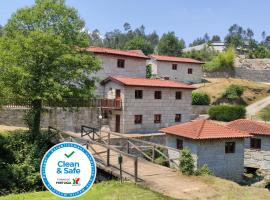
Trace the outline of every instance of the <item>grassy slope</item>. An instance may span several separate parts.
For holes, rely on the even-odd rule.
[[[87,193],[80,197],[74,199],[83,200],[91,200],[89,199],[98,200],[127,200],[125,199],[134,200],[140,199],[151,200],[173,200],[169,198],[162,195],[145,188],[136,185],[131,183],[124,183],[122,184],[118,182],[114,181],[105,182],[94,185]],[[35,192],[33,193],[28,193],[16,195],[9,195],[4,197],[0,197],[0,200],[58,200],[62,199],[55,196],[49,192]]]
[[[261,119],[262,120],[261,116],[260,115],[264,113],[270,113],[270,103],[269,105],[260,111],[261,112],[256,113],[256,116],[254,116],[258,119]]]
[[[210,95],[211,99],[212,103],[213,102],[220,97],[224,91],[230,84],[234,84],[242,86],[245,90],[243,95],[243,99],[248,105],[253,103],[269,95],[270,95],[270,85],[265,84],[257,82],[239,79],[227,78],[229,79],[223,78],[208,78],[209,83],[201,84],[197,84],[198,89],[194,91],[199,91],[204,92]]]

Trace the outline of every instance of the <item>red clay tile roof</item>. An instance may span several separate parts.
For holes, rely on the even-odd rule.
[[[244,119],[238,119],[240,120],[236,120],[229,123],[226,125],[229,127],[247,132],[252,135],[266,135],[270,136],[270,124],[267,124],[263,122],[259,122],[254,120]]]
[[[212,139],[234,138],[239,138],[250,137],[248,133],[231,128],[230,127],[215,123],[211,121],[203,119],[204,120],[196,120],[192,121],[182,124],[176,125],[162,129],[159,131],[169,134],[180,136],[197,140]]]
[[[100,47],[91,46],[85,50],[93,53],[102,54],[107,54],[116,55],[132,57],[140,58],[145,59],[149,59],[149,57],[143,54],[143,52],[139,50],[121,50],[108,48]]]
[[[140,78],[123,77],[117,76],[112,76],[114,77],[109,77],[102,81],[101,84],[105,84],[110,81],[112,81],[117,82],[126,86],[130,86],[147,87],[155,87],[170,88],[189,89],[197,89],[196,87],[183,83],[178,82],[169,80],[152,79]]]
[[[173,62],[188,63],[199,64],[203,64],[205,63],[191,58],[185,58],[179,57],[167,56],[157,55],[151,54],[153,55],[149,55],[149,57],[159,61],[166,61]]]

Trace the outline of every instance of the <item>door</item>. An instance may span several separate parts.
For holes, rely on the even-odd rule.
[[[116,99],[120,99],[121,97],[121,90],[120,89],[116,89],[116,93],[115,97]]]
[[[115,126],[115,132],[118,132],[119,134],[120,130],[120,115],[116,115]]]

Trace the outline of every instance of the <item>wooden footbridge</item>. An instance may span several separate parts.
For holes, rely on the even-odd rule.
[[[171,159],[168,155],[168,151],[174,152],[179,155],[179,150],[162,145],[130,137],[125,136],[122,134],[111,132],[99,132],[97,129],[83,125],[81,128],[81,133],[66,132],[58,130],[52,127],[49,127],[49,132],[55,135],[58,142],[70,141],[78,143],[86,147],[91,152],[95,159],[98,168],[114,176],[140,184],[145,185],[154,190],[165,194],[174,198],[189,199],[198,198],[198,192],[202,198],[203,196],[200,191],[209,187],[192,178],[187,177],[180,174],[177,169],[171,168],[165,166],[176,166],[178,157]],[[188,197],[185,194],[190,193]]]

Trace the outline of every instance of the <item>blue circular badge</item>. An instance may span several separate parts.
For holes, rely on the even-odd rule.
[[[72,198],[80,196],[89,190],[92,186],[95,180],[96,176],[96,164],[94,159],[91,153],[87,149],[80,145],[76,143],[70,142],[65,142],[56,145],[47,151],[42,160],[40,168],[40,172],[42,180],[47,189],[54,194],[60,197],[65,198]]]

